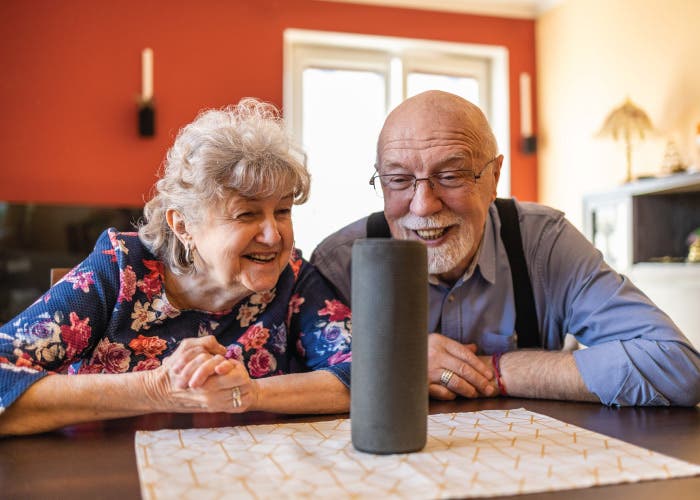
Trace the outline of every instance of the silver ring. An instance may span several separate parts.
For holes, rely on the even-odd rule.
[[[235,386],[232,390],[232,404],[234,408],[238,408],[242,405],[240,388],[239,386]]]
[[[444,369],[440,377],[440,382],[443,386],[447,387],[454,373],[453,371],[448,369]]]

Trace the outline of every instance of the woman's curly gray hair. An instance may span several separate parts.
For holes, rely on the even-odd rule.
[[[250,98],[244,98],[235,106],[201,112],[194,121],[181,129],[167,154],[161,177],[155,184],[155,195],[144,207],[144,218],[139,225],[138,232],[141,242],[175,272],[179,274],[189,272],[191,268],[185,257],[185,249],[166,222],[166,211],[171,208],[180,212],[188,222],[196,224],[201,222],[206,210],[220,203],[225,203],[234,194],[249,198],[264,198],[275,195],[293,194],[295,204],[305,203],[309,195],[310,175],[302,162],[303,153],[295,148],[287,134],[279,112],[273,105]]]

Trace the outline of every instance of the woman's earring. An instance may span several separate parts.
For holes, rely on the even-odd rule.
[[[188,265],[193,265],[194,263],[193,249],[190,241],[188,241],[185,246],[185,260]]]

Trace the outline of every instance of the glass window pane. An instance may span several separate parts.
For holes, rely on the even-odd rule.
[[[407,98],[428,90],[440,90],[452,93],[460,96],[479,106],[479,83],[477,79],[469,77],[461,77],[442,74],[436,74],[413,72],[407,74]]]
[[[311,195],[308,203],[293,208],[296,246],[308,257],[317,244],[325,237],[345,225],[374,211],[381,210],[383,206],[368,183],[374,169],[376,141],[385,116],[386,104],[385,77],[381,74],[369,71],[360,71],[308,68],[303,71],[302,82],[302,128],[303,146],[307,154],[308,166],[312,176]]]

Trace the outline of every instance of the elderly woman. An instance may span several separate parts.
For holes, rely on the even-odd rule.
[[[289,413],[346,412],[349,404],[350,313],[316,272],[293,248],[292,206],[306,201],[310,176],[289,143],[275,107],[246,98],[233,108],[206,111],[181,130],[168,154],[152,200],[148,202],[137,234],[107,229],[99,238],[92,254],[29,308],[0,328],[0,434],[28,434],[80,422],[158,412],[240,412],[255,410]]]

